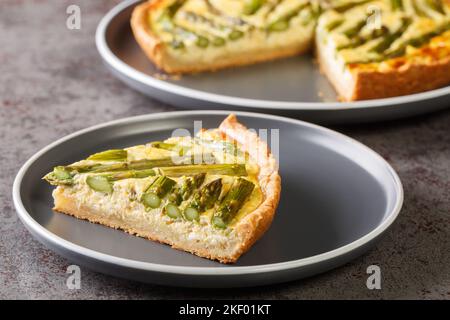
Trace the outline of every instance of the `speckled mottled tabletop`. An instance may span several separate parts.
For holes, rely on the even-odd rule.
[[[34,153],[49,143],[69,133],[99,123],[128,116],[174,110],[174,108],[149,99],[130,89],[110,75],[100,60],[94,45],[95,28],[100,19],[119,0],[71,0],[67,1],[45,0],[2,0],[0,6],[0,203],[0,299],[74,299],[124,299],[199,298],[292,299],[403,298],[407,299],[424,298],[450,299],[450,110],[410,119],[385,123],[339,127],[334,128],[364,143],[378,152],[394,166],[404,184],[405,200],[403,209],[397,221],[375,248],[365,255],[335,270],[309,279],[266,287],[220,290],[183,289],[148,285],[114,278],[82,268],[81,290],[69,290],[66,285],[66,269],[70,262],[47,249],[33,238],[19,221],[12,203],[11,190],[13,180],[20,166]],[[82,30],[67,30],[66,25],[66,7],[71,4],[80,5],[82,13]],[[380,266],[382,273],[382,290],[368,290],[366,286],[366,268],[373,264]]]

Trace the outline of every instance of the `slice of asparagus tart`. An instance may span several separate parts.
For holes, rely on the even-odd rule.
[[[202,130],[196,136],[172,137],[164,141],[158,141],[126,148],[103,151],[75,163],[56,167],[43,178],[57,188],[53,192],[55,211],[125,231],[138,236],[170,245],[175,248],[224,263],[233,263],[259,239],[271,224],[279,199],[281,187],[277,164],[266,143],[253,132],[238,122],[234,114],[230,114],[217,129]]]
[[[304,53],[312,48],[316,22],[321,9],[318,0],[218,0],[152,0],[143,2],[134,8],[131,19],[131,26],[135,39],[146,55],[161,69],[168,73],[193,73],[205,71],[212,71],[224,68],[251,64]]]

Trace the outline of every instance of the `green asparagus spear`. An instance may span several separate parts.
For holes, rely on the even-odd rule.
[[[155,141],[150,143],[150,146],[154,148],[162,149],[170,151],[179,152],[177,153],[181,156],[184,156],[187,152],[189,149],[188,147],[179,145],[172,143],[168,143],[159,141]]]
[[[246,15],[251,15],[256,13],[261,7],[264,3],[264,0],[247,0],[244,5],[243,12]]]
[[[177,145],[178,144],[169,143],[158,141],[153,141],[155,142],[151,142],[150,145],[151,147],[161,149],[172,151],[176,151],[179,149]]]
[[[393,42],[402,36],[402,35],[410,25],[412,22],[410,18],[403,18],[401,27],[396,31],[385,36],[384,37],[381,41],[372,48],[371,51],[379,53],[382,53],[390,47]]]
[[[332,7],[332,9],[339,13],[343,13],[358,6],[365,4],[374,0],[363,0],[365,1],[353,2],[349,2],[337,5],[337,6]]]
[[[184,217],[190,221],[194,220],[198,221],[201,213],[213,207],[217,200],[220,194],[222,187],[222,179],[219,178],[209,183],[193,194],[192,198],[184,211]]]
[[[424,45],[430,41],[433,37],[437,36],[442,33],[447,31],[450,30],[450,23],[446,24],[448,25],[444,25],[436,30],[405,41],[394,50],[389,52],[390,51],[386,52],[386,58],[393,58],[401,56],[405,54],[408,46],[419,47],[423,46]]]
[[[151,169],[146,169],[142,170],[137,170],[119,171],[110,173],[102,174],[98,174],[106,178],[110,181],[115,181],[134,178],[136,179],[140,179],[156,175],[156,174],[155,170]]]
[[[87,160],[106,161],[126,161],[127,159],[127,151],[122,149],[113,149],[94,154],[88,157]]]
[[[233,30],[233,32],[232,30],[228,36],[229,39],[233,41],[240,39],[242,36],[243,38],[244,33],[241,31],[237,30]]]
[[[196,45],[201,48],[205,48],[208,47],[209,43],[209,42],[208,38],[207,38],[203,36],[197,36],[197,38]]]
[[[362,63],[377,62],[382,61],[388,59],[395,58],[404,55],[408,46],[420,47],[430,41],[430,39],[446,31],[450,30],[450,23],[448,23],[443,25],[436,30],[428,33],[405,41],[393,50],[388,50],[384,51],[382,55],[377,59],[366,60],[358,61],[353,61],[350,63]]]
[[[167,8],[168,13],[169,17],[173,18],[173,17],[181,7],[182,6],[184,1],[182,0],[177,0]]]
[[[177,165],[169,158],[161,158],[163,159],[143,160],[125,163],[84,165],[62,166],[55,167],[53,171],[45,176],[44,179],[53,185],[73,185],[73,176],[79,173],[95,173],[101,174],[111,181],[133,178],[143,178],[157,174],[173,176],[191,176],[203,173],[244,176],[247,174],[244,164],[213,164],[185,165],[181,164]]]
[[[159,24],[162,26],[164,31],[171,33],[172,37],[167,43],[170,47],[176,50],[180,50],[186,48],[183,40],[183,35],[176,31],[178,30],[175,24],[173,19],[175,15],[182,5],[184,1],[180,0],[177,0],[162,13],[158,19]]]
[[[195,208],[191,207],[188,207],[184,210],[183,215],[183,216],[186,220],[191,221],[199,221],[200,217],[200,215],[199,211]]]
[[[181,185],[176,185],[172,190],[168,197],[169,202],[174,204],[176,205],[180,205],[183,200],[183,198],[181,192]],[[192,177],[185,177],[184,182],[183,180],[182,185],[185,184],[191,184],[186,180]]]
[[[289,21],[285,19],[281,20],[279,20],[272,23],[267,27],[268,31],[280,32],[281,31],[287,30],[289,27]]]
[[[86,181],[89,187],[94,190],[106,193],[112,193],[113,189],[112,188],[112,182],[125,179],[135,178],[139,179],[144,178],[155,175],[155,171],[152,169],[147,169],[145,170],[130,170],[121,172],[121,171],[117,172],[102,174],[91,175],[86,178]]]
[[[359,21],[353,26],[343,31],[344,35],[345,35],[349,38],[351,38],[357,35],[366,24],[366,19],[362,19],[364,20]]]
[[[236,215],[252,192],[254,188],[254,184],[248,180],[241,178],[236,179],[231,188],[220,204],[218,209],[213,215],[212,220],[212,224],[216,227],[222,229],[226,228],[228,225]]]
[[[203,154],[201,155],[193,155],[180,157],[177,159],[177,163],[174,162],[172,157],[166,157],[155,159],[146,159],[134,161],[127,162],[123,162],[107,164],[100,163],[88,164],[81,164],[71,165],[63,167],[66,171],[79,173],[83,173],[90,172],[95,173],[116,171],[137,170],[150,169],[158,167],[166,167],[179,166],[194,163],[196,163],[197,159],[203,160],[205,158],[212,155],[208,154]]]
[[[183,41],[181,40],[173,40],[168,44],[174,49],[183,49],[185,46]]]
[[[148,208],[157,208],[160,206],[162,198],[169,192],[170,192],[173,187],[176,183],[175,181],[165,176],[158,176],[147,189],[142,196],[141,202]]]
[[[325,26],[325,28],[328,32],[332,31],[340,26],[344,23],[344,21],[343,19],[340,19],[332,21]]]
[[[211,149],[215,151],[223,152],[236,156],[242,155],[242,151],[238,148],[237,144],[232,142],[226,141],[217,141],[208,139],[195,138],[194,143],[200,146]]]
[[[427,15],[425,11],[420,8],[419,3],[418,5],[417,0],[411,0],[411,4],[414,10],[417,15],[423,17],[427,17]]]
[[[59,166],[54,169],[54,173],[57,179],[64,180],[70,179],[72,178],[71,174],[64,169],[64,167],[60,166]]]
[[[301,24],[302,26],[306,26],[313,22],[315,23],[320,15],[319,11],[313,8],[313,7],[309,7],[311,8],[305,9],[305,13],[300,16],[301,20]]]
[[[397,33],[393,33],[395,34],[390,34],[383,38],[382,41],[381,41],[371,49],[370,50],[370,51],[380,53],[384,52],[385,50],[389,48],[392,43],[399,37]]]
[[[180,210],[175,204],[169,203],[165,206],[164,211],[164,213],[168,216],[173,219],[177,219],[182,217],[182,214]]]
[[[199,188],[204,181],[206,176],[205,172],[188,177],[184,177],[181,183],[176,186],[169,195],[169,201],[179,206],[183,200],[187,200],[192,194],[195,190]]]
[[[171,157],[164,157],[166,158],[154,159],[149,160],[147,159],[142,160],[127,162],[123,162],[108,164],[99,163],[89,164],[77,164],[63,167],[70,172],[81,173],[88,173],[86,172],[94,173],[118,171],[149,169],[156,167],[165,166],[172,166],[174,165],[173,161]]]
[[[360,37],[356,37],[352,39],[351,40],[349,43],[337,46],[337,50],[342,50],[347,49],[356,48],[364,44],[365,43],[364,38]]]
[[[265,19],[266,18],[271,14],[272,14],[275,9],[276,11],[277,6],[279,5],[281,1],[285,1],[283,0],[274,0],[276,1],[271,1],[267,2],[267,4],[268,8],[264,14]]]
[[[132,170],[111,172],[102,174],[102,173],[97,174],[97,176],[101,176],[105,178],[110,182],[113,182],[119,180],[134,178],[138,179],[156,175],[155,174],[155,170],[151,169],[146,169],[142,170]],[[69,172],[62,166],[58,166],[60,167],[55,167],[53,171],[45,176],[43,179],[47,180],[50,184],[55,185],[73,185],[73,175]]]
[[[173,25],[173,29],[172,31],[174,35],[178,37],[178,42],[181,42],[183,38],[184,39],[192,37],[196,38],[195,45],[201,48],[205,48],[208,47],[210,43],[210,39],[204,35],[199,34],[196,32],[180,25],[175,23],[171,22]],[[175,144],[166,143],[162,142],[155,142],[155,144],[161,144],[162,148],[164,148],[164,144],[166,144],[170,149],[170,145],[173,145],[173,147],[177,147],[177,145]],[[197,17],[194,13],[190,13],[191,18],[193,16]],[[183,46],[184,48],[184,44],[183,42]],[[217,46],[217,41],[216,44]]]
[[[316,3],[312,2],[311,4],[313,13],[315,14],[312,14],[316,17],[318,17],[324,12],[324,8],[320,3]]]
[[[275,21],[269,24],[267,28],[268,31],[273,31],[278,32],[283,31],[289,28],[289,24],[291,19],[297,15],[301,11],[305,8],[309,6],[308,2],[305,3],[300,5],[296,8],[288,12],[281,17],[279,18]]]
[[[127,179],[140,179],[149,177],[155,175],[155,171],[152,169],[148,169],[144,170],[133,170],[113,172],[104,174],[100,173],[100,174],[91,175],[86,178],[86,182],[89,187],[94,190],[107,193],[112,193],[113,189],[112,190],[112,185],[114,181],[122,180]]]
[[[380,28],[374,29],[369,35],[365,36],[358,36],[351,39],[350,42],[344,45],[338,46],[337,49],[340,50],[359,47],[359,46],[363,45],[372,40],[379,38],[388,34],[389,30],[387,27],[383,26]]]
[[[221,37],[214,37],[214,39],[212,41],[212,45],[218,47],[223,46],[225,43],[225,39],[224,39]]]
[[[245,164],[206,164],[204,165],[191,165],[168,167],[163,167],[157,168],[158,173],[162,175],[170,176],[174,177],[195,175],[201,173],[205,173],[221,175],[240,176],[246,176],[247,174]]]
[[[73,183],[73,175],[63,166],[58,166],[53,169],[53,171],[44,176],[43,179],[50,183],[52,185],[72,185]]]
[[[196,174],[196,175],[192,177],[192,183],[193,189],[189,187],[183,187],[181,191],[182,191],[183,200],[185,200],[190,197],[194,190],[195,189],[199,188],[203,183],[206,177],[206,173],[199,173],[201,174]]]

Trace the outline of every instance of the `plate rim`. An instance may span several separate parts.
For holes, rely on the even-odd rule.
[[[99,124],[82,129],[54,141],[38,151],[25,162],[18,172],[14,180],[12,191],[13,202],[18,215],[22,222],[33,235],[38,235],[40,239],[44,239],[56,246],[85,257],[106,263],[139,270],[173,274],[190,275],[237,275],[294,270],[302,267],[326,262],[338,257],[346,255],[368,244],[386,231],[397,218],[401,210],[404,198],[403,186],[400,179],[395,171],[388,162],[373,150],[354,139],[333,130],[317,125],[303,121],[280,116],[250,112],[245,112],[221,110],[199,110],[197,111],[182,111],[164,112],[128,117]],[[343,139],[366,152],[385,166],[391,176],[396,196],[395,203],[393,209],[379,225],[363,236],[345,245],[323,253],[304,258],[281,262],[251,266],[228,266],[210,267],[178,266],[140,261],[131,259],[118,257],[113,255],[96,251],[68,241],[50,231],[33,219],[23,205],[20,191],[23,179],[32,164],[41,156],[53,148],[71,139],[102,128],[112,126],[148,120],[147,121],[177,117],[195,114],[206,116],[211,115],[220,115],[225,116],[233,112],[238,116],[244,116],[285,122],[315,129],[339,139]]]
[[[388,98],[357,101],[353,102],[304,102],[265,100],[238,97],[206,92],[167,82],[148,75],[130,66],[116,56],[109,47],[106,40],[106,31],[111,21],[122,11],[142,0],[126,0],[111,8],[98,24],[95,35],[95,41],[98,52],[105,62],[121,74],[131,78],[140,83],[163,91],[172,94],[192,99],[200,100],[206,102],[243,108],[258,109],[274,109],[282,111],[319,111],[367,109],[387,107],[429,100],[450,94],[450,85],[440,88],[428,91],[407,95]]]

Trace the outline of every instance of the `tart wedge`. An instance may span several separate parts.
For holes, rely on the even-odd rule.
[[[237,121],[233,114],[226,118],[218,128],[200,131],[195,137],[171,137],[164,141],[158,141],[122,149],[109,150],[91,155],[86,159],[67,165],[57,167],[43,178],[56,187],[53,193],[55,211],[128,232],[135,235],[170,245],[174,248],[190,252],[199,256],[232,264],[261,237],[271,224],[279,199],[281,185],[277,164],[264,141]]]
[[[227,67],[250,64],[303,53],[312,48],[315,23],[320,9],[317,2],[309,0],[155,0],[141,3],[134,9],[131,20],[131,26],[136,40],[148,57],[160,68],[169,73],[189,73],[215,70]]]

